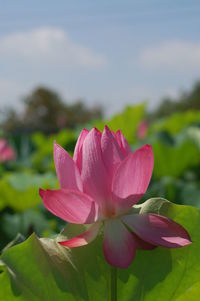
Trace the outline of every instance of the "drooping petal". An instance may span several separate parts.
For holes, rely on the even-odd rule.
[[[130,153],[131,153],[131,149],[130,146],[127,141],[125,137],[119,129],[116,133],[116,138],[125,157]]]
[[[118,202],[120,206],[130,207],[136,203],[143,195],[146,191],[148,187],[152,175],[153,167],[153,154],[152,149],[150,145],[146,145],[132,153],[130,153],[119,166],[114,176],[112,185],[113,197],[114,202]]]
[[[112,181],[112,178],[114,173],[116,169],[124,158],[124,157],[120,148],[119,145],[111,132],[107,126],[106,125],[102,134],[101,143],[102,155],[104,163],[108,172],[110,181]]]
[[[74,152],[73,159],[79,169],[80,173],[81,172],[82,166],[82,146],[84,141],[86,137],[89,132],[87,129],[83,129],[80,134],[78,138],[77,142],[75,146]]]
[[[83,191],[90,195],[97,202],[102,205],[105,200],[108,199],[109,192],[108,177],[103,161],[102,157],[101,144],[101,133],[96,129],[92,129],[88,134],[83,144],[82,155],[82,169],[81,176],[83,184]]]
[[[78,247],[86,245],[93,241],[97,236],[99,232],[101,226],[101,222],[96,222],[85,232],[73,238],[69,239],[68,240],[59,242],[60,245],[70,248]]]
[[[134,239],[134,237],[126,228],[120,220],[115,220],[109,219],[111,220],[105,221],[104,233],[103,248],[105,258],[110,265],[121,268],[126,268],[129,266],[133,259],[135,255],[136,249],[136,243]]]
[[[54,159],[58,180],[61,188],[66,189],[70,189],[82,191],[82,183],[80,174],[78,169],[75,163],[66,150],[65,150],[59,145],[54,142]]]
[[[161,246],[171,248],[183,247],[191,243],[189,235],[185,229],[179,224],[163,216],[158,215],[154,214],[135,214],[131,215],[127,215],[122,218],[123,222],[138,236],[143,240],[149,243],[157,246]]]
[[[133,233],[136,243],[137,250],[138,249],[147,250],[151,250],[157,247],[157,246],[151,244],[143,240]]]
[[[68,222],[78,224],[88,224],[92,223],[96,221],[98,217],[98,207],[93,200],[93,199],[84,193],[78,191],[72,190],[61,189],[57,190],[43,190],[41,188],[39,192],[45,207],[53,214]]]

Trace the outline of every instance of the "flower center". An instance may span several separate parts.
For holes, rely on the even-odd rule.
[[[109,202],[105,202],[107,203],[103,206],[102,211],[102,213],[105,219],[114,218],[116,217],[116,212],[114,206]]]

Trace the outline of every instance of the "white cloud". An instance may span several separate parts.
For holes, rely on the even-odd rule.
[[[35,64],[50,65],[76,67],[102,68],[106,63],[106,59],[103,55],[96,53],[90,49],[72,41],[66,32],[61,29],[48,27],[44,28],[40,28],[25,32],[13,33],[0,37],[0,61],[3,62],[8,61],[14,64],[19,63],[27,63],[28,65]]]
[[[176,72],[189,71],[189,72],[194,71],[194,72],[199,71],[200,65],[200,42],[180,41],[167,41],[162,43],[155,46],[149,47],[143,50],[140,55],[139,60],[140,63],[144,68],[153,70],[158,69],[172,70]]]

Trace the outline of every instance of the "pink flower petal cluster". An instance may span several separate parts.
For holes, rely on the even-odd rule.
[[[131,207],[138,202],[147,190],[152,174],[154,161],[152,149],[150,145],[146,145],[133,152],[121,131],[113,132],[106,126],[103,133],[94,128],[88,132],[85,128],[81,133],[76,144],[73,158],[60,146],[54,142],[54,158],[57,175],[60,186],[60,190],[44,190],[40,189],[40,195],[46,208],[53,214],[70,223],[79,224],[92,224],[88,230],[76,237],[65,241],[59,242],[61,245],[69,248],[82,246],[87,244],[96,238],[102,226],[104,226],[103,250],[105,258],[110,265],[117,267],[124,268],[128,267],[134,258],[137,248],[150,249],[159,246],[171,248],[182,247],[191,243],[190,237],[183,227],[167,218],[156,214],[131,214]]]
[[[15,160],[16,158],[16,154],[13,148],[9,146],[8,145],[6,140],[4,139],[0,139],[0,162],[4,162],[12,160]]]

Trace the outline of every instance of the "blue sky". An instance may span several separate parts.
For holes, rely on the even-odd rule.
[[[20,109],[20,99],[38,85],[44,85],[56,89],[66,101],[72,102],[78,98],[83,98],[88,105],[102,104],[108,115],[121,110],[125,104],[135,104],[147,99],[150,107],[154,107],[164,95],[177,96],[180,91],[191,88],[194,82],[200,78],[200,1],[169,1],[156,1],[151,0],[141,1],[128,0],[104,1],[85,0],[79,1],[65,0],[53,1],[49,0],[37,1],[24,0],[14,1],[9,0],[5,1],[0,0],[0,108],[10,105]]]

